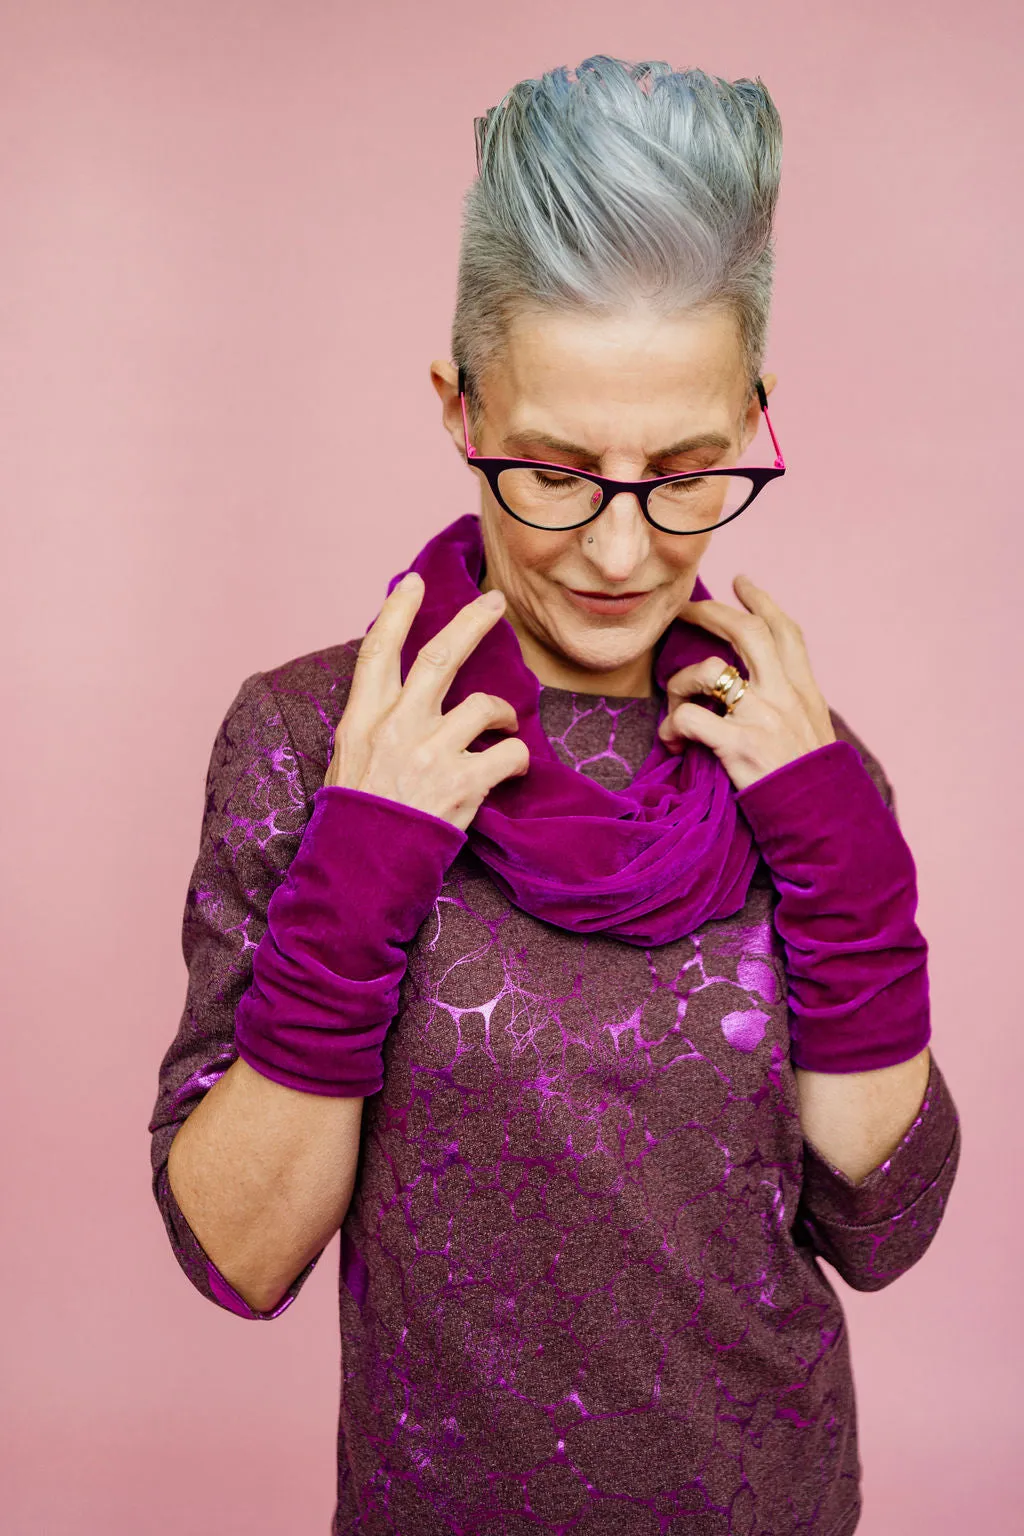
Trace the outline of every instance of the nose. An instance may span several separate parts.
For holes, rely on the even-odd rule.
[[[643,563],[650,551],[650,529],[641,511],[637,497],[629,492],[621,492],[609,501],[595,520],[581,529],[583,553],[608,584],[621,584]]]

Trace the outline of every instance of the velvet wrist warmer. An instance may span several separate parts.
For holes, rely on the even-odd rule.
[[[447,869],[466,841],[465,833],[441,819],[374,795],[338,786],[323,786],[314,793],[314,808],[286,877],[268,901],[268,927],[253,955],[253,982],[236,1009],[235,1034],[239,1053],[257,1072],[287,1087],[328,1096],[364,1096],[378,1092],[383,1083],[382,1044],[398,1006],[399,988],[408,960],[403,946],[412,940],[436,900]]]
[[[839,1073],[873,1070],[909,1060],[926,1046],[930,1037],[926,942],[916,925],[916,870],[909,846],[854,747],[838,740],[802,756],[737,793],[736,802],[747,819],[779,893],[774,922],[785,947],[791,1017],[791,1060],[795,1066],[816,1072]]]

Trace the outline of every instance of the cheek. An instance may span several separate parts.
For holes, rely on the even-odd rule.
[[[713,534],[709,533],[696,537],[673,539],[667,545],[662,543],[658,552],[669,574],[668,581],[671,586],[692,588],[701,561],[711,542]]]
[[[493,577],[508,585],[530,584],[531,580],[541,580],[559,564],[571,542],[571,537],[533,530],[509,517],[499,508],[487,509],[482,519],[487,565]]]

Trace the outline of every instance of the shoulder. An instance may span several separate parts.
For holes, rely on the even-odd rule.
[[[847,741],[857,752],[888,808],[896,815],[895,795],[893,787],[880,762],[839,713],[830,706],[830,716],[837,739]]]
[[[361,640],[355,639],[340,644],[309,652],[281,663],[259,674],[268,690],[287,707],[291,703],[307,703],[315,707],[330,701],[340,700],[339,717],[350,688]]]
[[[292,750],[308,797],[323,783],[336,728],[347,703],[361,640],[357,639],[306,653],[249,676],[242,684],[228,714],[228,722],[258,715],[270,725],[275,725]]]

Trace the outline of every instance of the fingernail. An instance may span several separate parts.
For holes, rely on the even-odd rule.
[[[478,601],[483,608],[495,611],[501,611],[505,604],[504,594],[498,590],[491,590],[481,596]]]
[[[397,590],[406,590],[416,583],[420,578],[416,572],[409,570],[402,578],[397,587]]]

